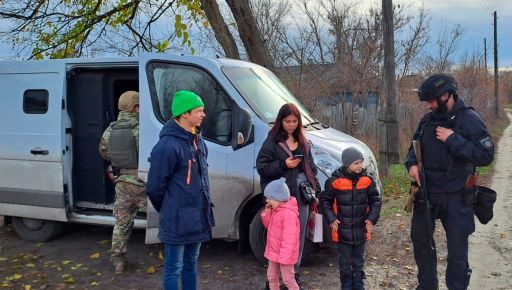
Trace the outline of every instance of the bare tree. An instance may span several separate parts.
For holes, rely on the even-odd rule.
[[[259,30],[253,13],[249,1],[243,0],[226,0],[236,21],[239,34],[250,60],[256,63],[266,67],[272,70],[275,68],[265,40],[262,36]]]
[[[428,75],[434,73],[445,72],[449,72],[452,68],[454,62],[453,57],[458,48],[460,42],[462,38],[464,31],[463,26],[459,25],[454,25],[449,32],[445,27],[442,31],[438,36],[435,42],[436,54],[434,55],[427,55],[422,63],[422,75]]]
[[[202,7],[208,19],[214,33],[216,39],[222,47],[224,51],[226,57],[236,59],[240,59],[240,56],[236,42],[225,21],[220,11],[219,6],[216,0],[201,0]]]
[[[403,27],[409,29],[409,37],[406,37],[396,42],[396,66],[399,71],[399,77],[403,77],[410,73],[413,65],[418,63],[418,59],[428,42],[428,30],[427,28],[430,21],[430,17],[427,11],[422,6],[419,11],[416,23],[412,26],[409,25],[412,19],[410,17]],[[395,28],[399,33],[402,28],[400,26]]]

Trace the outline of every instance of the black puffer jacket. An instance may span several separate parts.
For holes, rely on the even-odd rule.
[[[285,160],[290,156],[278,144],[279,140],[273,135],[269,134],[263,144],[258,154],[256,162],[257,170],[260,176],[260,185],[262,193],[269,182],[284,177],[289,188],[292,196],[297,196],[298,190],[298,186],[297,182],[298,172],[298,168],[290,169],[286,166]],[[304,158],[299,166],[310,166],[315,176],[318,173],[310,150],[304,150]]]
[[[379,218],[382,203],[381,198],[375,184],[374,180],[364,172],[360,174],[349,173],[344,166],[334,172],[325,184],[325,190],[321,197],[321,204],[324,217],[329,224],[337,219],[341,222],[338,227],[338,241],[341,243],[354,244],[358,244],[366,240],[366,226],[365,222],[367,219],[376,224]],[[336,201],[337,215],[333,209],[333,202]]]

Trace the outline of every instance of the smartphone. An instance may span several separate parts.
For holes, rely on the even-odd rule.
[[[298,155],[293,155],[293,159],[302,158],[305,156],[302,154],[296,154]]]

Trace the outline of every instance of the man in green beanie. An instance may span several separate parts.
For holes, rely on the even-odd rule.
[[[159,239],[165,246],[164,277],[164,290],[178,290],[178,282],[181,276],[182,289],[197,289],[197,263],[201,243],[210,240],[212,236],[211,229],[214,225],[214,220],[209,188],[206,145],[202,138],[199,126],[205,117],[204,104],[198,95],[190,91],[177,91],[174,96],[171,108],[173,118],[166,123],[160,133],[160,139],[151,152],[151,163],[148,175],[146,191],[154,207],[160,213],[159,228]]]

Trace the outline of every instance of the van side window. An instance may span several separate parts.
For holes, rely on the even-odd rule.
[[[196,67],[174,64],[153,62],[148,65],[148,75],[150,88],[155,115],[164,123],[172,117],[170,109],[174,93],[181,90],[187,90],[192,91],[199,95],[205,104],[205,112],[206,116],[201,126],[203,136],[210,141],[224,145],[229,145],[231,141],[231,129],[232,109],[231,100],[217,82],[206,72]]]
[[[23,97],[23,111],[27,114],[45,114],[48,110],[48,104],[49,94],[47,90],[25,90]]]

